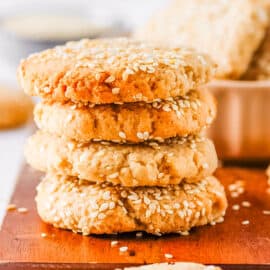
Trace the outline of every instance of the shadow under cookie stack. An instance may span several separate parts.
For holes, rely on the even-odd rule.
[[[211,94],[200,86],[210,81],[216,67],[208,57],[184,48],[159,48],[152,45],[126,39],[106,39],[102,40],[84,40],[73,42],[33,55],[21,62],[18,73],[19,80],[26,93],[43,98],[36,106],[34,113],[35,122],[40,129],[28,141],[25,151],[27,161],[35,168],[47,173],[37,188],[37,209],[42,220],[55,226],[84,234],[106,234],[136,231],[143,231],[154,234],[175,233],[186,234],[193,227],[222,221],[227,205],[224,189],[217,179],[212,175],[217,166],[217,158],[213,142],[199,134],[214,120],[216,112],[215,102]]]

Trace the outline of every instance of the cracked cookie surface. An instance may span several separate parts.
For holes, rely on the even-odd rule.
[[[29,138],[25,150],[25,155],[27,160],[31,166],[41,171],[50,172],[57,174],[75,176],[93,182],[108,182],[125,186],[164,186],[170,184],[178,184],[184,180],[190,182],[197,182],[204,177],[211,175],[217,167],[217,155],[213,143],[207,138],[196,136],[192,136],[185,138],[177,138],[168,140],[164,143],[148,142],[137,144],[120,144],[105,142],[94,142],[82,144],[75,141],[38,131],[36,134]]]
[[[215,69],[215,65],[207,56],[186,48],[164,48],[151,44],[123,38],[116,39],[84,40],[76,42],[69,42],[64,46],[60,46],[32,55],[21,62],[18,71],[18,78],[22,87],[28,94],[58,101],[89,102],[99,104],[121,102],[135,102],[140,101],[151,102],[157,99],[163,99],[185,95],[188,91],[208,82],[213,76]]]
[[[47,174],[37,188],[38,193],[36,199],[38,212],[43,221],[50,223],[56,227],[72,230],[74,232],[80,232],[85,235],[92,234],[108,234],[135,231],[144,231],[155,234],[187,231],[195,226],[199,226],[214,222],[221,222],[225,213],[227,203],[224,188],[215,177],[211,176],[204,179],[197,183],[182,183],[179,185],[170,185],[166,187],[140,187],[130,188],[119,186],[113,186],[107,183],[97,184],[90,184],[89,181],[78,180],[77,178]]]
[[[212,94],[207,90],[196,91],[192,90],[186,96],[159,102],[150,103],[140,102],[135,103],[113,104],[90,106],[71,103],[58,103],[46,100],[36,105],[34,112],[34,118],[37,125],[41,130],[62,136],[82,142],[87,142],[94,139],[99,140],[105,140],[117,142],[141,142],[147,140],[154,140],[161,141],[164,139],[177,136],[184,136],[198,133],[211,123],[214,119],[216,114],[216,103]]]

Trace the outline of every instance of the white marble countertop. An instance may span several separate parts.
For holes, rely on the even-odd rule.
[[[0,185],[1,189],[0,196],[0,225],[1,223],[6,211],[6,207],[9,201],[12,194],[13,190],[21,165],[23,161],[23,148],[25,141],[26,137],[30,134],[31,130],[29,126],[24,127],[6,131],[0,131]]]

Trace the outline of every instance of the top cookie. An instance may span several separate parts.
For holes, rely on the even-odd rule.
[[[197,53],[193,50],[185,48],[174,48],[156,47],[155,45],[123,38],[112,39],[83,40],[76,42],[69,42],[64,46],[60,46],[32,55],[21,63],[18,70],[18,77],[21,85],[28,94],[59,101],[71,100],[75,102],[93,103],[97,104],[140,101],[151,102],[157,99],[164,99],[184,95],[191,89],[195,89],[200,85],[208,82],[214,74],[215,64],[205,55]]]
[[[146,25],[135,33],[136,38],[154,41],[163,44],[172,44],[183,45],[187,44],[192,47],[210,55],[214,61],[218,64],[216,78],[228,78],[237,79],[245,72],[252,57],[262,40],[265,34],[268,23],[269,17],[268,13],[270,1],[266,0],[236,0],[232,1],[216,0],[175,0],[168,8],[155,15]]]

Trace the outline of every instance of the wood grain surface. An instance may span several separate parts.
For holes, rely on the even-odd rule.
[[[216,173],[217,176],[226,187],[237,180],[243,180],[245,184],[245,193],[236,198],[231,198],[228,192],[229,206],[224,222],[215,226],[206,226],[192,230],[189,236],[170,235],[159,237],[145,235],[141,238],[136,238],[134,233],[115,236],[84,236],[55,228],[42,222],[36,212],[34,200],[36,186],[42,174],[36,172],[26,165],[22,171],[18,180],[17,186],[11,201],[19,207],[24,207],[28,208],[28,213],[20,213],[16,210],[8,211],[0,233],[0,269],[114,269],[118,267],[148,263],[183,261],[193,261],[208,264],[219,264],[225,269],[270,269],[270,215],[263,214],[263,210],[270,210],[270,196],[267,192],[267,179],[264,171],[256,169],[226,168],[219,169]],[[241,203],[243,201],[249,201],[252,206],[247,208],[241,206],[239,212],[231,209],[232,205]],[[125,253],[118,252],[120,246],[127,246],[129,250]],[[119,244],[115,247],[111,247],[111,240],[118,240]],[[167,259],[163,256],[166,252],[173,255],[173,259]],[[242,225],[243,220],[249,220],[249,225]],[[46,233],[48,237],[41,237],[41,233]]]

